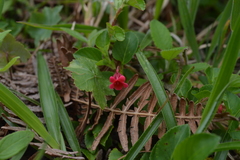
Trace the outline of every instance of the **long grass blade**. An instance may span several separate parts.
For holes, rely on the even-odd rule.
[[[152,66],[146,58],[144,54],[141,52],[139,52],[136,54],[139,61],[150,82],[158,100],[158,104],[163,105],[168,98],[165,91],[164,87]],[[177,125],[176,122],[175,116],[174,116],[170,102],[168,101],[164,107],[163,106],[162,112],[164,119],[166,123],[167,128],[169,129]]]
[[[240,5],[240,1],[238,0],[233,0],[232,11],[231,15],[231,19],[230,24],[231,30],[234,30],[236,26],[237,20],[237,19],[240,15],[239,9]]]
[[[164,2],[164,0],[156,0],[155,10],[154,15],[154,19],[158,20],[158,19],[160,16],[162,10],[162,6]]]
[[[60,122],[58,114],[58,110],[57,101],[55,93],[53,84],[52,83],[49,70],[46,62],[42,54],[38,53],[37,55],[38,69],[38,80],[39,86],[40,102],[43,112],[44,118],[46,122],[47,128],[50,134],[54,137],[56,141],[60,144],[60,138],[61,134],[60,129]]]
[[[60,95],[56,95],[59,109],[59,117],[61,117],[60,120],[62,128],[62,129],[69,144],[73,151],[78,151],[77,155],[81,156],[81,151],[78,140],[76,136],[75,132],[66,109],[65,108],[60,97],[58,96]]]
[[[192,17],[191,17],[189,12],[185,1],[183,0],[178,0],[178,7],[180,14],[181,22],[183,26],[188,42],[193,52],[193,55],[199,63],[201,60],[201,58],[198,49],[198,45],[196,39],[196,37],[193,24],[192,21]]]
[[[198,127],[197,133],[201,133],[202,132],[206,129],[213,118],[216,112],[223,93],[225,89],[226,89],[230,79],[230,77],[234,69],[240,48],[240,43],[239,39],[240,35],[240,17],[238,17],[235,25],[236,25],[234,29],[235,29],[232,33],[224,56],[222,65],[220,71],[219,76],[218,76],[214,85],[208,101],[203,113],[199,128]]]
[[[0,101],[7,107],[12,111],[22,120],[30,127],[38,133],[51,147],[55,148],[59,148],[59,145],[55,140],[47,131],[41,122],[38,118],[22,101],[17,97],[6,87],[1,83],[0,84]]]
[[[219,20],[219,22],[217,26],[216,30],[212,39],[211,45],[206,58],[205,61],[206,62],[208,62],[213,53],[214,50],[219,43],[220,41],[220,37],[222,36],[222,32],[224,29],[225,25],[231,14],[232,4],[232,0],[229,0],[224,10],[221,14]]]

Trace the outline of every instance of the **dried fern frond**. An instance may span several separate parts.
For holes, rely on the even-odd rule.
[[[149,82],[145,83],[136,89],[133,93],[129,95],[130,92],[134,86],[139,76],[135,75],[132,79],[129,80],[129,87],[122,90],[119,93],[115,98],[113,103],[108,107],[101,111],[101,113],[96,115],[98,120],[94,123],[99,122],[99,118],[101,118],[102,112],[108,113],[108,116],[101,130],[95,139],[92,145],[91,149],[95,150],[103,137],[107,132],[112,125],[116,115],[119,115],[117,130],[120,143],[121,143],[122,149],[126,152],[128,151],[129,141],[130,140],[133,146],[139,138],[139,129],[142,125],[139,121],[140,116],[145,118],[142,131],[146,130],[146,129],[151,123],[153,119],[156,115],[159,108],[157,104],[157,99],[155,95]],[[176,117],[178,125],[189,124],[192,133],[195,133],[200,122],[202,114],[203,105],[200,103],[196,104],[192,101],[188,102],[185,98],[180,98],[175,94],[169,96],[169,99]],[[159,139],[164,135],[167,130],[164,121],[159,127],[158,134]],[[221,119],[217,113],[216,117],[220,121],[232,120],[234,118],[230,118],[229,114],[223,115]],[[145,146],[145,151],[150,151],[152,146],[152,139],[149,139]],[[100,110],[100,107],[92,102],[91,106],[93,110],[94,109]],[[90,102],[77,99],[72,99],[80,103],[88,104]],[[209,126],[209,130],[213,130],[213,124]],[[123,105],[119,106],[121,101],[125,101]],[[128,122],[129,122],[130,120],[130,126]]]

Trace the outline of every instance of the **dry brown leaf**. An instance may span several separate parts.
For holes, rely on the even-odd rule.
[[[156,94],[153,94],[149,102],[148,108],[147,111],[149,114],[153,113],[153,111],[157,103],[157,101],[158,101],[156,96],[154,95]],[[152,116],[147,116],[145,121],[144,124],[144,132],[147,128],[151,123],[154,117]],[[152,138],[150,138],[145,145],[145,149],[146,151],[150,151],[152,143]]]
[[[127,152],[128,150],[128,137],[126,133],[127,120],[127,116],[129,116],[125,113],[123,112],[127,112],[130,108],[136,101],[137,100],[142,96],[144,96],[147,92],[148,94],[147,89],[149,85],[149,82],[146,82],[135,91],[127,100],[125,104],[125,105],[122,106],[122,110],[123,114],[120,115],[119,124],[118,123],[118,128],[117,130],[121,145],[122,145],[124,151]],[[150,91],[148,95],[149,97],[150,93]],[[143,101],[144,100],[140,101],[143,102]],[[142,108],[141,105],[140,107]],[[135,128],[136,130],[136,125]],[[134,135],[137,136],[139,135]],[[138,126],[138,123],[137,124]]]
[[[139,135],[138,134],[139,129],[138,126],[139,122],[139,118],[138,113],[140,113],[144,106],[146,106],[149,102],[149,100],[147,100],[150,96],[150,95],[152,92],[152,88],[149,82],[147,88],[145,91],[142,95],[140,99],[137,104],[137,107],[134,108],[134,111],[135,115],[133,116],[131,121],[130,132],[132,145],[134,145],[138,139]]]
[[[138,75],[134,75],[129,81],[128,84],[129,86],[120,91],[120,92],[116,97],[112,105],[111,104],[110,110],[111,110],[115,109],[120,102],[124,99],[134,86],[137,81],[138,77]],[[115,112],[110,112],[102,129],[99,133],[98,135],[95,139],[92,145],[91,149],[94,150],[95,150],[98,145],[99,144],[101,139],[105,134],[108,130],[112,124],[113,119],[115,119]],[[103,109],[106,110],[108,110],[108,108]]]

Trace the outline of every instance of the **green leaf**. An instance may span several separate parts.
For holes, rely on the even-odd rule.
[[[31,13],[29,20],[30,23],[35,23],[45,25],[54,25],[58,23],[61,19],[60,15],[59,14],[63,6],[57,6],[53,8],[45,7],[43,8],[42,13],[36,12]],[[35,44],[38,45],[39,41],[48,39],[49,38],[50,38],[52,32],[49,30],[41,29],[28,26],[26,29],[28,33],[29,33],[31,37],[35,39]]]
[[[75,52],[73,55],[75,59],[82,57],[85,57],[93,60],[98,61],[102,60],[102,55],[101,51],[98,50],[98,49],[91,47],[85,47],[83,48],[82,48]]]
[[[114,148],[110,153],[108,159],[109,160],[116,160],[123,156],[123,155],[120,151],[119,152],[117,148]]]
[[[165,50],[163,50],[162,49],[161,54],[164,59],[171,60],[181,53],[189,47],[176,47],[178,48],[173,48]]]
[[[230,92],[226,92],[226,100],[225,104],[226,103],[229,110],[232,115],[233,115],[238,112],[238,111],[240,107],[240,99],[237,95]]]
[[[95,138],[91,130],[88,130],[84,137],[84,141],[86,146],[89,150],[90,151],[91,151],[91,147],[93,143]]]
[[[152,153],[148,152],[145,152],[147,153],[144,153],[140,160],[149,160],[150,154]]]
[[[171,49],[173,47],[172,44],[172,40],[169,30],[160,22],[156,20],[152,20],[150,23],[150,27],[151,35],[155,45],[160,49],[164,50]]]
[[[232,6],[231,19],[230,23],[231,29],[232,30],[234,30],[236,26],[236,22],[238,17],[240,16],[239,9],[240,5],[240,1],[238,0],[233,0]]]
[[[108,55],[108,51],[110,43],[110,38],[107,30],[105,30],[97,37],[96,41],[96,45],[102,52],[106,57]]]
[[[150,159],[154,160],[157,159],[166,160],[170,160],[173,152],[176,146],[185,139],[190,136],[190,130],[188,125],[180,125],[182,126],[177,126],[170,129],[155,145],[152,150],[150,157]]]
[[[72,30],[68,28],[59,28],[62,30],[75,38],[79,40],[87,43],[88,42],[87,39],[88,38],[86,38],[78,32],[74,30]]]
[[[145,11],[146,4],[145,6],[145,1],[143,0],[128,0],[127,4],[132,6],[143,11],[144,9]]]
[[[88,92],[93,92],[93,95],[95,99],[101,107],[101,108],[105,108],[107,106],[106,99],[105,95],[114,95],[114,91],[109,88],[110,83],[109,78],[110,77],[109,73],[105,72],[100,72],[96,65],[96,61],[90,59],[85,57],[80,57],[75,60],[73,60],[68,67],[65,68],[69,70],[72,72],[72,76],[74,80],[75,85],[81,90],[84,90]]]
[[[28,148],[28,146],[27,146],[24,148],[19,152],[13,156],[10,160],[21,160],[23,156]]]
[[[114,58],[122,62],[122,64],[125,64],[129,62],[130,61],[137,50],[138,46],[138,41],[139,43],[137,36],[132,32],[126,32],[125,39],[122,41],[118,41],[114,44],[112,53]]]
[[[202,90],[204,91],[201,91],[197,93],[192,93],[192,95],[194,95],[199,101],[204,98],[209,97],[209,96],[211,92],[207,90]]]
[[[210,68],[210,65],[206,63],[193,63],[195,64],[190,64],[183,66],[182,71],[183,73],[187,72],[190,68],[194,67],[191,72],[191,73],[194,72],[201,71],[202,70],[206,70],[209,66]]]
[[[7,34],[3,40],[0,46],[0,67],[6,66],[9,61],[13,58],[17,56],[19,56],[21,61],[23,62],[27,62],[28,58],[31,56],[28,50],[25,49],[23,45],[19,42],[15,40],[15,39],[11,34]]]
[[[107,141],[112,138],[108,136],[112,135],[111,134],[114,127],[115,126],[111,126],[109,129],[102,138],[100,142],[100,143],[102,146],[106,146]]]
[[[36,115],[17,97],[8,89],[1,83],[0,84],[0,101],[7,107],[12,111],[22,120],[30,127],[38,133],[51,147],[55,148],[59,148],[59,146],[58,144],[50,134],[48,133],[43,125]]]
[[[4,31],[0,32],[0,46],[1,44],[1,43],[3,40],[11,30],[8,30]],[[1,28],[0,30],[1,31]]]
[[[221,138],[217,136],[212,134],[202,133],[200,134],[196,134],[186,139],[179,144],[175,149],[173,153],[173,159],[176,160],[202,160],[208,157],[208,155],[212,153],[219,143],[220,139]]]
[[[17,56],[19,57],[15,57],[12,59],[10,61],[7,65],[2,68],[0,68],[0,72],[4,72],[8,70],[13,64],[14,66],[14,63],[21,57]]]
[[[236,22],[236,26],[234,31],[231,36],[226,49],[223,60],[221,68],[218,76],[217,79],[214,84],[213,89],[207,103],[201,118],[200,125],[198,128],[197,133],[200,133],[204,131],[208,126],[212,120],[216,112],[217,112],[218,106],[221,100],[222,96],[222,95],[227,88],[228,87],[230,78],[235,66],[238,55],[240,48],[240,41],[238,41],[240,34],[240,18],[239,16]]]
[[[123,29],[121,27],[117,26],[111,26],[108,22],[107,24],[107,28],[110,35],[111,36],[113,36],[116,40],[121,41],[123,41],[125,38],[125,33]]]
[[[240,131],[233,131],[229,132],[230,135],[232,139],[240,140]]]
[[[6,136],[2,139],[0,141],[0,159],[7,159],[13,156],[19,152],[23,149],[28,146],[28,145],[32,140],[34,137],[34,133],[30,131],[17,131],[17,132],[10,134]]]
[[[183,26],[188,42],[193,52],[194,57],[196,58],[199,63],[201,60],[201,58],[198,49],[198,45],[196,39],[196,37],[193,24],[191,19],[195,17],[191,17],[189,12],[187,8],[186,2],[183,0],[178,0],[178,7],[180,15],[181,22]]]
[[[124,3],[125,0],[114,0],[114,6],[116,10],[118,10],[123,7]]]
[[[95,154],[93,154],[90,152],[88,151],[90,150],[82,149],[82,153],[85,155],[88,160],[96,160],[97,155],[97,151]]]
[[[142,52],[138,52],[136,55],[142,67],[148,78],[157,97],[159,105],[163,105],[167,99],[168,99],[164,88],[163,85],[155,71],[147,59]],[[162,111],[167,128],[169,129],[175,126],[176,126],[176,120],[172,110],[172,108],[170,103],[169,100],[163,108]]]
[[[177,96],[178,94],[178,96],[187,97],[188,93],[191,89],[192,88],[192,84],[190,80],[189,79],[185,79],[182,85],[179,89]]]
[[[51,79],[49,70],[46,62],[42,54],[38,53],[37,56],[37,66],[39,90],[41,107],[43,111],[44,118],[46,122],[47,128],[50,134],[54,137],[56,141],[60,144],[61,133],[60,128],[60,123],[58,111],[58,106],[57,102],[56,95],[53,84]]]
[[[139,50],[141,51],[146,47],[152,42],[152,39],[150,31],[148,31],[145,35],[141,42],[139,46]]]

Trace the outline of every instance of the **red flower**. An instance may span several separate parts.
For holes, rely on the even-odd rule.
[[[117,67],[115,74],[109,78],[109,79],[112,84],[108,87],[111,89],[121,90],[124,86],[124,88],[128,87],[128,84],[126,83],[125,82],[126,79],[124,75],[123,77],[123,75],[119,73],[119,67]]]
[[[223,113],[223,105],[221,103],[218,108],[217,114],[218,113],[220,113],[218,114]]]

